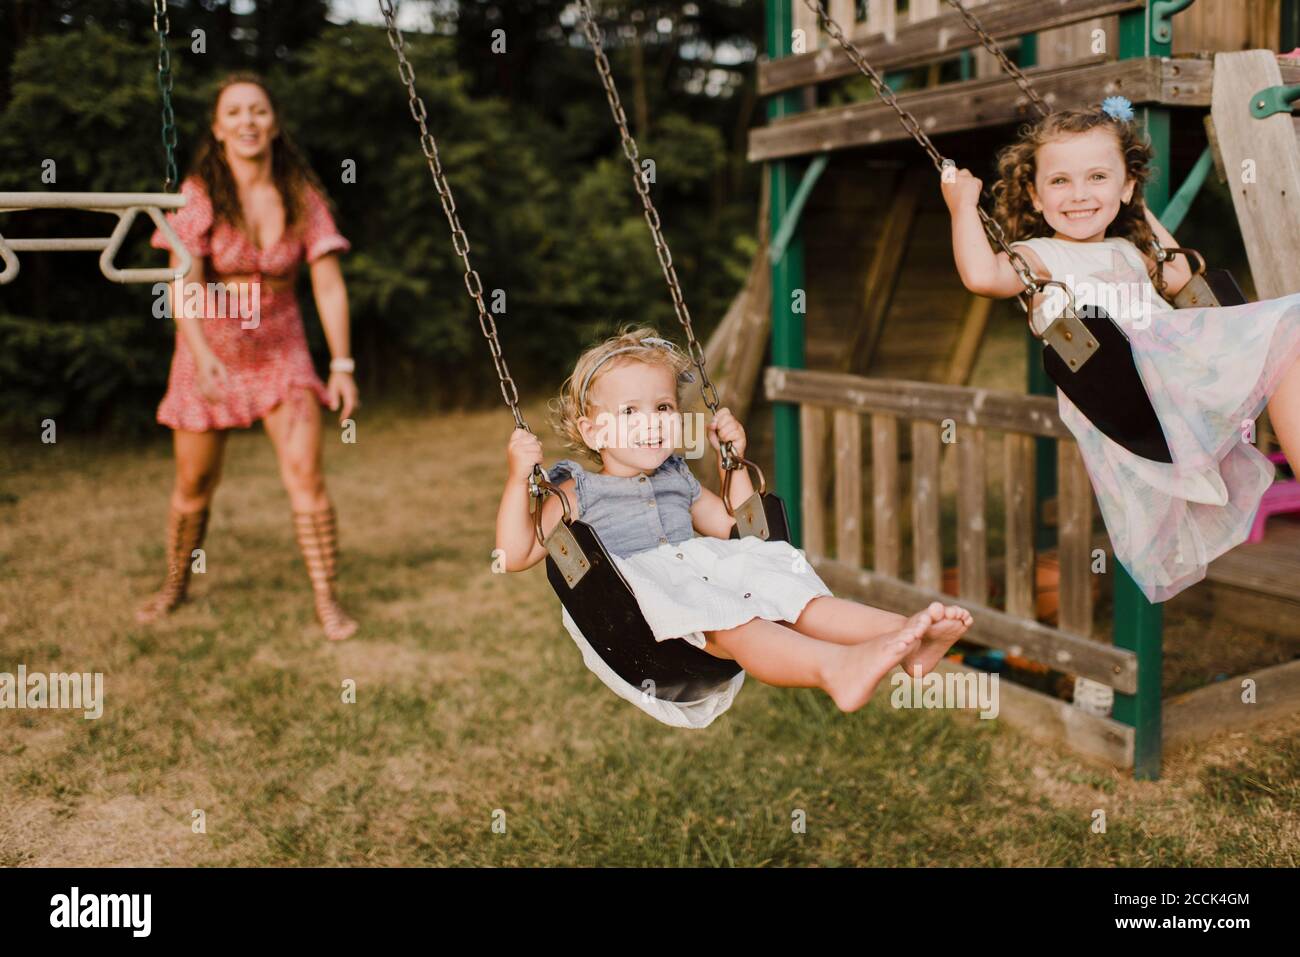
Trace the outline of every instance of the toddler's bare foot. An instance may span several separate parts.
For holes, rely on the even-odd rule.
[[[934,601],[920,614],[928,617],[931,621],[918,647],[904,658],[901,664],[907,674],[914,677],[923,676],[931,672],[951,647],[969,629],[974,619],[967,610],[956,605],[944,605]]]
[[[918,647],[922,636],[934,623],[925,611],[909,617],[898,630],[860,644],[832,646],[836,656],[835,663],[829,668],[822,685],[843,712],[854,712],[866,704],[885,675]]]

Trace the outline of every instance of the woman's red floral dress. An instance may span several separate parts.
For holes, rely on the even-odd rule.
[[[255,281],[241,292],[231,289],[226,297],[207,295],[200,318],[205,339],[227,370],[228,382],[219,401],[209,402],[198,389],[196,361],[184,335],[177,329],[167,391],[157,411],[157,421],[174,429],[197,432],[250,426],[281,403],[299,394],[301,386],[313,391],[324,406],[328,404],[328,395],[312,364],[297,299],[292,290],[276,293],[261,278],[293,277],[304,258],[310,264],[326,254],[350,250],[350,243],[339,233],[322,194],[309,186],[305,198],[306,211],[298,224],[267,250],[258,249],[245,233],[225,221],[213,226],[213,208],[202,180],[192,176],[183,181],[181,191],[189,199],[186,206],[167,218],[193,256],[210,258],[210,268],[205,270],[205,282],[219,282],[224,275],[252,275]],[[159,249],[169,248],[160,230],[154,233],[150,244]]]

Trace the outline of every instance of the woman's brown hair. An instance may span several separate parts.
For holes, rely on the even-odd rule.
[[[228,74],[216,87],[208,118],[189,173],[202,180],[212,203],[215,222],[226,221],[241,229],[245,228],[237,188],[222,145],[211,132],[221,95],[230,86],[240,83],[254,84],[264,92],[271,106],[278,127],[277,134],[271,143],[271,166],[272,178],[284,204],[286,233],[305,217],[305,193],[308,188],[315,188],[328,204],[329,198],[320,181],[284,127],[278,104],[264,79],[257,72],[239,71]]]
[[[1084,133],[1099,127],[1110,130],[1116,137],[1128,177],[1136,183],[1130,202],[1122,204],[1115,220],[1106,228],[1106,235],[1126,238],[1148,255],[1154,255],[1154,236],[1144,216],[1143,187],[1150,176],[1151,146],[1141,139],[1134,122],[1115,119],[1098,107],[1088,109],[1066,109],[1048,115],[1034,124],[1022,127],[1019,140],[999,152],[997,164],[998,178],[991,191],[994,198],[994,217],[1011,241],[1051,236],[1053,231],[1040,212],[1034,209],[1029,188],[1035,181],[1037,151],[1044,143],[1066,135]]]

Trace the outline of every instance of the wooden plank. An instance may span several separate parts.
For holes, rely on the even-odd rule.
[[[793,59],[805,53],[815,55],[820,46],[821,38],[819,19],[815,11],[802,2],[795,2],[792,8],[792,29],[796,31],[794,39],[796,52],[794,57],[788,57],[782,59]],[[801,40],[803,44],[803,50],[799,50],[798,44]],[[797,33],[802,30],[802,34]]]
[[[1173,55],[1206,50],[1279,49],[1282,17],[1279,0],[1251,0],[1247,4],[1237,0],[1198,0],[1191,7],[1180,13],[1174,21],[1172,51]]]
[[[842,28],[847,35],[852,35],[856,26],[856,0],[824,0],[824,4],[830,17]]]
[[[871,416],[872,444],[873,566],[879,573],[898,578],[901,566],[901,542],[898,483],[898,440],[897,419],[892,415],[877,413]]]
[[[948,417],[963,425],[988,430],[1016,432],[1045,437],[1072,438],[1068,429],[1059,419],[1057,398],[977,388],[904,380],[884,380],[838,373],[770,366],[764,372],[764,396],[770,401],[785,401],[856,409],[861,412],[882,412],[910,419],[923,419],[936,422]]]
[[[1278,113],[1264,119],[1256,119],[1250,114],[1251,95],[1264,88],[1283,84],[1283,74],[1273,53],[1261,50],[1216,54],[1212,116],[1229,181],[1237,218],[1259,298],[1277,298],[1300,289],[1300,258],[1295,255],[1294,243],[1281,240],[1300,236],[1300,153],[1290,113]]]
[[[873,100],[810,111],[779,119],[749,131],[748,160],[757,162],[900,140],[909,136],[888,104]],[[897,102],[908,109],[931,137],[939,134],[1023,121],[1034,117],[1028,100],[1009,77],[970,80],[901,94]],[[1150,57],[1024,72],[1052,108],[1087,105],[1120,91],[1136,104],[1161,101],[1162,75],[1159,57]]]
[[[1207,569],[1207,581],[1244,589],[1281,600],[1300,604],[1300,524],[1280,516],[1268,522],[1264,541],[1257,543],[1246,542],[1215,560]]]
[[[1286,717],[1300,709],[1300,659],[1273,666],[1215,683],[1168,699],[1163,702],[1163,723],[1162,744],[1167,747],[1199,742],[1219,733],[1239,730]],[[1254,682],[1254,704],[1242,701],[1244,690],[1243,683],[1248,679]]]
[[[932,61],[974,47],[982,48],[978,37],[966,28],[960,14],[946,6],[938,16],[899,25],[894,21],[895,0],[870,0],[868,20],[863,29],[855,31],[850,21],[838,21],[869,63],[882,72]],[[997,39],[1007,39],[1107,14],[1142,8],[1144,0],[1055,0],[1051,4],[1038,0],[995,0],[974,10],[983,26]],[[811,46],[806,54],[759,63],[758,92],[764,96],[812,83],[819,83],[857,73],[857,69],[838,44],[832,41],[825,54],[819,56]]]
[[[972,370],[987,326],[993,303],[993,299],[972,295],[963,318],[956,345],[952,353],[944,380],[948,385],[966,385]]]
[[[1045,664],[1060,671],[1085,677],[1109,685],[1121,693],[1132,694],[1136,691],[1137,672],[1136,655],[1131,651],[1045,626],[1033,620],[1018,618],[982,604],[962,600],[959,604],[971,611],[974,622],[962,639],[986,647],[1004,650],[1011,654]],[[822,559],[811,562],[819,575],[836,594],[901,613],[911,614],[933,601],[952,603],[952,598],[934,589],[927,589],[882,573],[847,566],[832,559]]]
[[[925,421],[913,421],[911,425],[912,447],[912,533],[913,579],[918,586],[936,591],[941,588],[942,574],[940,528],[940,428],[937,423]]]
[[[888,214],[878,233],[878,239],[862,286],[861,317],[849,348],[844,351],[839,365],[842,372],[866,372],[880,337],[880,332],[897,284],[909,234],[915,221],[919,196],[923,185],[934,185],[928,181],[934,179],[921,167],[915,166],[903,173]]]
[[[1037,740],[1066,747],[1081,755],[1108,763],[1117,768],[1127,770],[1134,766],[1134,728],[1110,718],[1092,715],[1066,702],[1007,680],[999,680],[997,686],[999,708],[998,719]],[[941,674],[976,674],[968,667],[945,659],[934,669]]]
[[[836,409],[833,414],[833,427],[835,456],[836,557],[846,564],[861,566],[863,562],[862,539],[862,468],[861,415],[851,410]]]
[[[1033,436],[1006,433],[1004,437],[1004,503],[1005,515],[1006,611],[1010,616],[1034,619],[1036,610],[1035,591],[1034,508],[1035,450]]]
[[[1092,582],[1091,561],[1092,490],[1078,447],[1073,441],[1058,442],[1058,469],[1059,507],[1058,550],[1060,569],[1060,584],[1059,624],[1063,630],[1090,636],[1092,628]]]
[[[939,6],[940,0],[910,0],[908,14],[909,23],[917,23],[933,19],[939,14]],[[967,0],[968,4],[972,0]]]
[[[958,473],[957,496],[958,517],[957,528],[959,593],[961,598],[988,604],[987,541],[985,507],[986,474],[985,469],[986,434],[977,428],[959,427],[956,441],[958,456]]]
[[[800,407],[802,487],[801,502],[802,506],[804,550],[809,559],[826,554],[826,521],[824,501],[821,491],[823,487],[822,476],[826,439],[826,409],[813,405],[805,404]]]
[[[856,45],[861,49],[865,38],[869,36],[877,37],[887,45],[891,45],[896,42],[897,31],[896,8],[896,0],[868,0],[868,19],[862,31],[850,31],[850,35]],[[835,51],[838,56],[848,60],[842,49],[836,45]],[[763,95],[762,83],[763,79],[760,74],[760,95]],[[875,65],[875,61],[864,52],[864,56]],[[850,67],[850,74],[857,69]]]

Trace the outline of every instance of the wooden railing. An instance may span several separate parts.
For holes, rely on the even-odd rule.
[[[941,453],[946,440],[956,450],[956,545],[959,600],[976,618],[966,639],[1112,686],[1119,693],[1134,694],[1138,683],[1135,653],[1093,639],[1092,490],[1075,442],[1058,415],[1054,398],[920,382],[874,379],[852,375],[773,367],[764,370],[766,398],[800,405],[803,548],[809,561],[834,592],[897,611],[914,611],[934,600],[953,600],[942,592]],[[1126,766],[1132,763],[1133,729],[1109,718],[1094,717],[1048,695],[1002,683],[1004,699],[1015,703],[1020,722],[1054,727],[1077,748]],[[1056,628],[1041,624],[1035,617],[1034,482],[1037,437],[1057,439],[1058,501],[1059,616]],[[986,521],[989,432],[1002,433],[1005,546],[1001,562],[1005,577],[1004,608],[994,608],[989,600],[990,562]],[[910,435],[910,581],[903,577],[904,542],[899,430]],[[864,562],[863,425],[870,431],[870,563]],[[821,493],[826,460],[834,462],[833,508],[829,513]]]
[[[974,48],[981,62],[986,55],[977,36],[968,30],[959,14],[942,0],[910,0],[905,16],[897,12],[897,0],[868,0],[865,19],[857,19],[857,0],[823,0],[829,14],[877,69],[895,69],[927,63]],[[1145,0],[990,0],[965,0],[966,5],[995,39],[1002,41],[1026,34],[1055,29],[1143,7]],[[759,93],[763,95],[851,75],[857,70],[833,38],[819,29],[818,18],[802,0],[793,0],[793,24],[806,52],[759,65]],[[997,73],[996,64],[989,63],[988,76]]]

